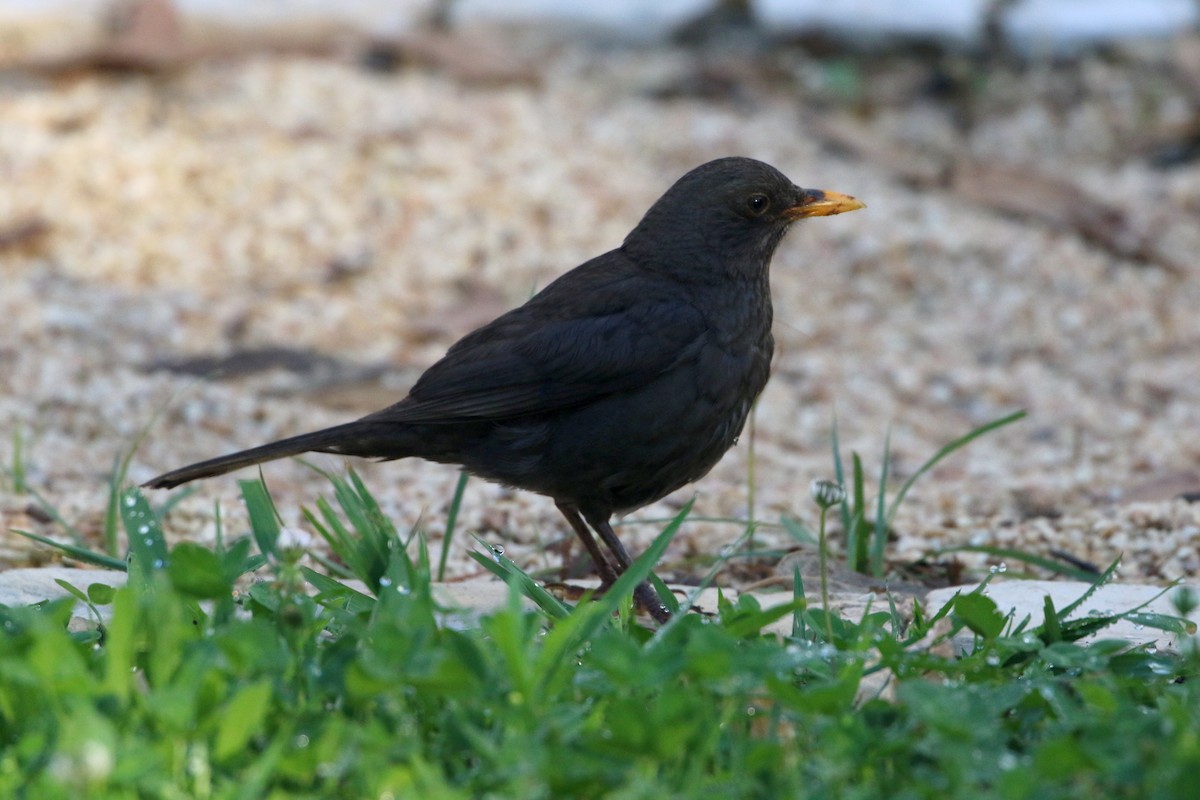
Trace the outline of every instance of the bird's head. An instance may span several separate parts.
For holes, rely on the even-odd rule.
[[[755,275],[764,273],[776,248],[790,225],[798,219],[838,214],[866,207],[854,197],[834,192],[798,187],[774,167],[751,158],[729,157],[707,162],[684,175],[655,203],[625,240],[624,249],[640,263],[660,269],[682,270],[695,277],[732,271]]]

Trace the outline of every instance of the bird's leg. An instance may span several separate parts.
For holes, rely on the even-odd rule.
[[[577,536],[581,540],[593,561],[601,580],[601,588],[606,588],[616,581],[619,571],[623,571],[624,567],[619,570],[614,568],[602,551],[580,513],[579,509],[574,506],[562,504],[556,504],[558,508],[570,525]]]
[[[601,539],[613,554],[617,562],[617,572],[624,572],[633,561],[613,530],[607,516],[595,513],[584,512],[585,519],[596,531]],[[649,581],[643,581],[634,589],[634,597],[638,604],[659,623],[665,623],[672,616]]]
[[[585,512],[585,518],[616,558],[618,571],[622,572],[630,566],[632,559],[613,530],[607,517],[596,513],[589,514]]]

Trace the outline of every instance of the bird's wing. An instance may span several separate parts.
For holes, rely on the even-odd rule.
[[[403,401],[368,417],[380,421],[440,423],[474,419],[500,419],[554,411],[642,385],[688,356],[701,342],[706,326],[702,315],[692,306],[664,293],[620,281],[593,288],[591,300],[553,285],[535,299],[464,338],[423,374]]]

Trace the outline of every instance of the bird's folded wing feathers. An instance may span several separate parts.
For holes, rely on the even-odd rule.
[[[634,308],[608,309],[601,315],[548,320],[516,311],[465,338],[423,375],[406,399],[367,418],[376,421],[447,423],[472,419],[503,419],[558,410],[642,385],[686,358],[699,346],[707,326],[699,311],[685,303],[641,301]]]

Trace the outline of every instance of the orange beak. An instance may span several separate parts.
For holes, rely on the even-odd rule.
[[[865,204],[852,196],[829,191],[817,190],[804,190],[803,201],[783,211],[783,216],[792,220],[810,217],[830,216],[865,208]]]

